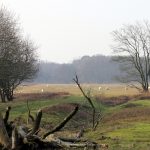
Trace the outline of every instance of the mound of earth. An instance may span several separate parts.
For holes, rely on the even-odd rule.
[[[96,97],[96,100],[101,102],[102,104],[110,106],[114,106],[118,105],[123,104],[129,101],[131,98],[127,96],[121,96],[117,97]]]
[[[149,118],[150,114],[150,109],[148,108],[140,107],[142,108],[136,107],[132,107],[130,108],[126,108],[116,112],[110,115],[105,118],[104,119],[105,122],[112,122],[122,120],[130,120],[131,118],[132,122],[134,120],[141,120],[139,121],[143,120],[147,120]]]
[[[15,98],[18,100],[37,100],[38,98],[38,100],[42,99],[40,100],[45,99],[43,100],[47,99],[51,99],[53,98],[64,97],[69,96],[69,93],[65,92],[61,92],[55,93],[48,92],[46,93],[25,93],[15,94]]]
[[[43,113],[51,115],[55,115],[61,117],[61,118],[65,118],[68,114],[70,114],[76,105],[79,105],[79,109],[76,115],[69,121],[68,126],[68,127],[73,129],[77,127],[78,128],[85,126],[89,126],[87,125],[91,124],[92,117],[91,112],[92,112],[90,107],[83,105],[85,106],[80,105],[76,103],[62,103],[64,104],[60,104],[52,106],[46,107],[42,109]]]

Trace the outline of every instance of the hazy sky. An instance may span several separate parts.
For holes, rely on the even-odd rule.
[[[103,54],[107,55],[112,54],[110,47],[112,43],[112,38],[110,33],[114,30],[120,28],[122,24],[134,23],[135,21],[150,20],[150,0],[0,0],[0,4],[4,5],[10,10],[14,12],[20,18],[20,22],[25,34],[29,36],[39,47],[38,51],[40,59],[55,62],[71,62],[71,60],[78,58],[84,55],[90,55]]]

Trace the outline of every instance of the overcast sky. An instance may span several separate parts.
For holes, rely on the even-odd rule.
[[[113,53],[109,46],[113,43],[112,41],[111,32],[119,28],[124,24],[134,23],[135,21],[150,20],[150,0],[0,0],[0,4],[3,5],[11,11],[13,11],[20,19],[21,27],[23,28],[25,35],[29,35],[30,38],[39,46],[38,53],[40,59],[55,62],[63,63],[70,62],[74,59],[79,58],[84,55],[94,55],[99,54],[110,55]]]

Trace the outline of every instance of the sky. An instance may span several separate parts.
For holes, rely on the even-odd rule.
[[[108,55],[112,55],[111,46],[113,43],[111,32],[122,27],[123,24],[133,24],[137,21],[150,20],[150,0],[0,0],[0,5],[4,6],[11,11],[19,18],[19,22],[25,36],[28,36],[38,47],[37,52],[39,56],[39,59],[52,62],[63,63],[68,63],[85,55],[89,55],[90,56],[99,54]]]

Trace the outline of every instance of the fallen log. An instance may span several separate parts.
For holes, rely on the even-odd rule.
[[[3,119],[2,115],[1,114],[0,112],[0,142],[3,147],[4,145],[4,148],[10,148],[11,145],[9,137],[7,132],[6,129]]]
[[[39,110],[33,123],[33,129],[31,130],[26,126],[17,126],[8,121],[10,109],[7,109],[7,116],[5,113],[5,122],[4,124],[4,120],[1,114],[0,115],[0,145],[3,149],[8,150],[43,150],[41,149],[48,150],[64,150],[69,149],[67,150],[76,149],[83,149],[87,148],[91,150],[97,150],[99,149],[99,145],[97,143],[86,140],[80,139],[80,138],[83,131],[82,129],[79,133],[80,135],[73,139],[74,138],[65,138],[53,137],[53,135],[50,139],[46,138],[48,139],[44,139],[51,134],[61,130],[72,117],[77,113],[78,109],[78,104],[71,113],[58,125],[51,131],[49,131],[46,133],[41,137],[36,134],[39,132],[39,129],[42,116],[42,112],[43,111]],[[9,137],[8,132],[8,130],[5,123],[7,123],[8,126],[10,126],[9,131],[11,128],[11,133],[12,133]]]

